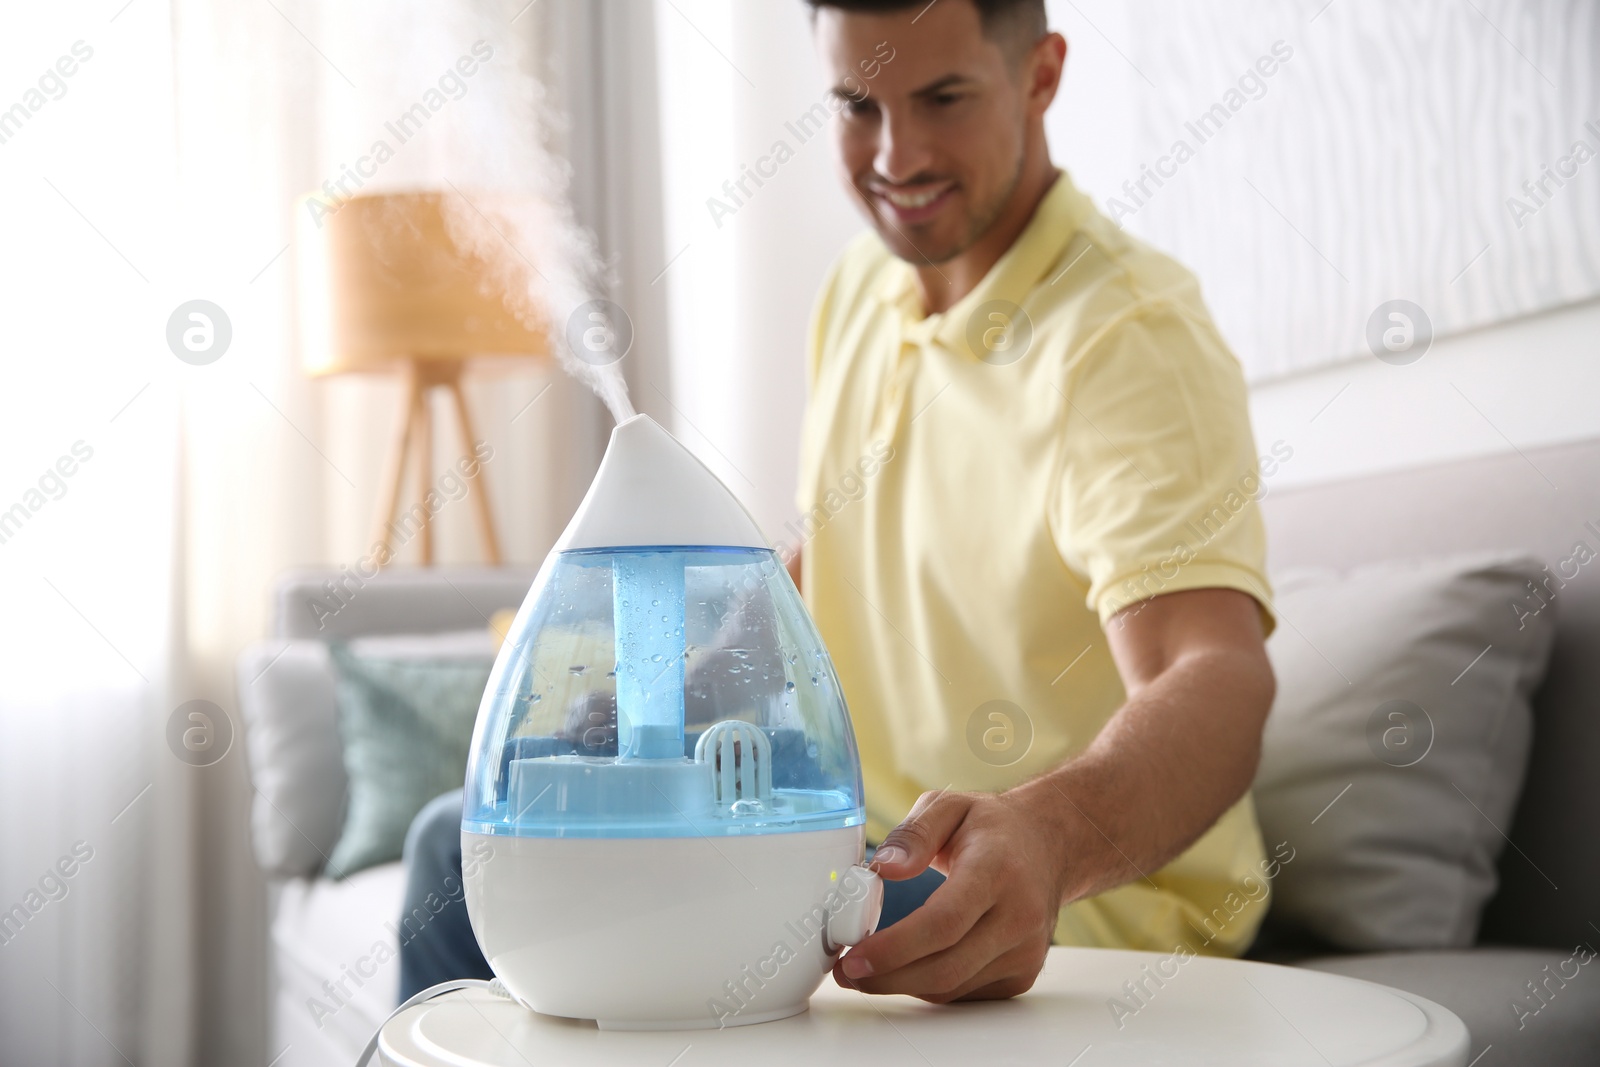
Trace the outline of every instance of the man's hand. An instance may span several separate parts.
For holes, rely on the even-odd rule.
[[[892,927],[869,937],[835,964],[835,978],[841,984],[871,993],[906,993],[934,1003],[1013,997],[1031,988],[1045,960],[1065,888],[1065,854],[1056,832],[1033,806],[1013,794],[924,793],[905,821],[887,836],[871,864],[884,878],[903,881],[933,866],[948,878],[918,909]]]
[[[835,964],[836,981],[868,993],[907,993],[932,1002],[1010,997],[1029,990],[1043,965],[1060,906],[1142,877],[1178,856],[1244,794],[1255,774],[1262,729],[1275,692],[1255,599],[1231,589],[1198,589],[1159,596],[1132,606],[1114,618],[1106,636],[1129,698],[1085,750],[1052,771],[1004,793],[927,793],[881,846],[872,864],[885,879],[904,880],[932,866],[948,875],[945,883],[905,919],[863,941]]]

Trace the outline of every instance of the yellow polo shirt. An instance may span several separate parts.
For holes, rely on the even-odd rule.
[[[1204,586],[1241,589],[1256,598],[1271,629],[1263,527],[1256,504],[1261,484],[1241,369],[1208,317],[1196,281],[1183,267],[1116,228],[1061,174],[1016,242],[969,295],[943,314],[924,315],[912,271],[869,232],[853,241],[832,269],[818,297],[808,344],[809,403],[803,430],[798,523],[786,539],[804,548],[804,593],[838,669],[861,748],[869,838],[879,840],[928,789],[1004,791],[1085,748],[1126,697],[1102,628],[1119,609],[1153,595]],[[1062,909],[1055,936],[1062,943],[1236,954],[1247,947],[1266,909],[1266,857],[1248,796],[1182,855],[1148,877]]]

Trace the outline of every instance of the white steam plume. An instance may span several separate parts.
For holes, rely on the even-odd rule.
[[[590,232],[577,222],[568,199],[572,168],[551,146],[563,136],[566,124],[533,71],[543,62],[536,46],[545,13],[521,0],[504,3],[493,0],[361,0],[317,9],[335,39],[344,34],[371,41],[348,73],[360,90],[346,97],[323,129],[325,159],[347,161],[384,143],[390,151],[359,192],[431,189],[445,194],[446,222],[454,241],[485,264],[486,284],[505,291],[510,310],[529,327],[545,331],[562,368],[596,392],[618,422],[634,414],[619,362],[586,361],[573,352],[568,340],[568,322],[587,302],[604,297],[613,281]],[[398,126],[401,115],[424,115],[409,127]]]

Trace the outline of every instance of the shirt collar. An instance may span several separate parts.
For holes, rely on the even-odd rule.
[[[879,291],[879,299],[900,316],[905,339],[922,344],[934,341],[949,349],[973,354],[964,334],[974,311],[987,302],[1001,300],[1019,306],[1046,276],[1094,208],[1063,170],[1040,202],[1026,228],[972,291],[943,313],[924,315],[913,267],[895,258]]]

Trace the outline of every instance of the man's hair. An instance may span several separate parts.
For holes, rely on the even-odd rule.
[[[969,0],[978,10],[984,36],[997,44],[1015,60],[1049,32],[1045,0]],[[804,0],[813,16],[820,8],[829,7],[848,12],[881,13],[933,6],[925,0]],[[961,0],[943,0],[943,2],[961,2]]]

